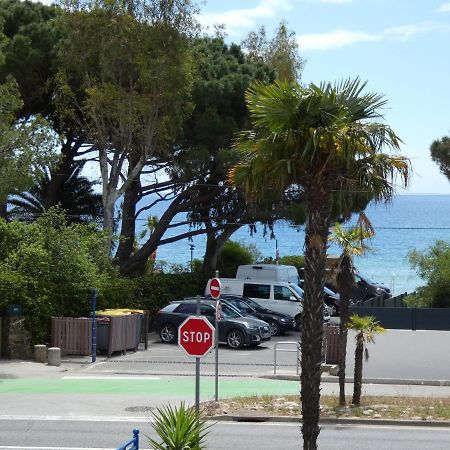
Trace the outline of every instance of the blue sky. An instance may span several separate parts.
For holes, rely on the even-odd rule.
[[[435,163],[431,162],[429,147],[434,139],[450,134],[450,1],[437,0],[217,0],[210,0],[201,6],[200,22],[205,26],[225,24],[228,41],[239,43],[249,31],[256,30],[263,24],[270,34],[275,30],[281,20],[285,19],[298,38],[300,53],[307,60],[302,76],[302,82],[334,81],[349,77],[358,77],[368,81],[368,89],[384,94],[389,101],[384,120],[394,129],[404,142],[402,153],[411,158],[414,173],[407,193],[431,193],[450,194],[450,182],[439,171]]]

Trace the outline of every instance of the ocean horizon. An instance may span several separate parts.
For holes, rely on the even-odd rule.
[[[375,236],[367,243],[372,250],[363,256],[355,258],[355,265],[359,271],[373,279],[389,286],[395,295],[406,292],[410,293],[425,282],[412,269],[408,262],[408,254],[413,248],[423,252],[437,240],[450,241],[450,195],[410,194],[396,196],[389,204],[369,204],[365,211],[375,230]],[[304,226],[294,227],[285,221],[278,221],[274,227],[275,238],[271,239],[269,235],[263,236],[263,226],[257,223],[257,231],[252,237],[247,226],[242,228],[232,235],[231,240],[256,246],[264,258],[269,257],[275,258],[277,246],[280,256],[303,254],[304,236]],[[171,244],[161,246],[157,251],[157,260],[172,264],[189,265],[191,253],[191,243],[195,246],[192,252],[194,259],[202,259],[205,251],[206,236],[194,236],[191,241],[184,239]],[[328,255],[337,255],[341,252],[336,245],[330,244]],[[151,211],[152,215],[158,215],[158,211]]]

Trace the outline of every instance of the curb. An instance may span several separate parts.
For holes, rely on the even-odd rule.
[[[384,378],[363,378],[363,384],[379,384],[402,385],[434,386],[450,386],[450,380],[437,380],[415,379],[406,379]],[[285,375],[281,374],[279,375],[261,375],[257,377],[262,378],[291,381],[299,381],[299,375]],[[321,382],[328,383],[339,383],[338,377],[332,376],[322,376]],[[347,377],[345,380],[346,383],[353,383],[353,378]]]
[[[375,425],[380,426],[400,426],[450,428],[450,420],[441,421],[435,420],[430,421],[424,420],[407,420],[385,419],[370,419],[348,418],[319,418],[319,424],[328,425],[367,425],[371,426]],[[282,416],[232,415],[218,415],[216,416],[207,416],[206,419],[213,421],[238,422],[253,422],[291,423],[301,423],[300,416]]]

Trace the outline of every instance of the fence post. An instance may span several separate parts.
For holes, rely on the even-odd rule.
[[[96,340],[96,305],[97,293],[97,289],[93,288],[95,289],[92,289],[92,351],[91,362],[94,363],[96,362],[97,345]]]

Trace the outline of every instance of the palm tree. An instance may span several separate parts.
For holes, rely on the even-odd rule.
[[[332,230],[329,240],[337,243],[342,250],[342,252],[333,270],[340,298],[340,302],[339,306],[340,310],[339,347],[339,387],[340,389],[339,402],[342,407],[346,404],[345,389],[346,345],[347,347],[347,328],[349,320],[350,291],[354,283],[354,275],[355,269],[353,263],[353,257],[363,255],[368,248],[363,241],[372,237],[374,233],[371,225],[364,214],[360,212],[360,217],[356,225],[347,230],[337,223]]]
[[[94,187],[96,183],[81,175],[84,164],[84,162],[74,162],[71,167],[69,175],[62,185],[62,188],[58,194],[58,202],[61,208],[65,210],[68,223],[84,223],[92,221],[100,222],[102,215],[102,199],[100,194],[94,192]],[[43,169],[44,177],[31,189],[8,199],[9,208],[8,213],[9,218],[25,222],[34,222],[45,210],[45,203],[48,186],[50,185],[52,169],[48,166]]]
[[[303,86],[280,81],[270,85],[256,83],[246,92],[246,100],[253,128],[237,135],[235,146],[241,153],[243,159],[229,171],[229,182],[243,187],[250,202],[269,197],[279,198],[289,190],[300,190],[307,209],[304,251],[305,257],[305,295],[302,316],[302,337],[301,386],[303,449],[314,450],[317,446],[320,399],[321,355],[323,329],[323,291],[325,275],[326,252],[330,223],[331,199],[334,192],[343,190],[347,193],[356,189],[371,193],[374,200],[379,201],[391,198],[395,190],[395,175],[400,174],[406,186],[409,176],[409,161],[406,157],[381,153],[385,147],[395,151],[399,150],[400,140],[389,126],[378,122],[382,117],[379,111],[386,103],[382,96],[374,93],[363,93],[366,84],[357,79],[343,82],[336,85],[327,84]]]
[[[356,341],[355,356],[354,379],[354,389],[352,401],[353,405],[359,405],[360,401],[362,384],[363,357],[364,355],[366,362],[369,358],[367,346],[368,343],[374,343],[374,335],[377,333],[384,333],[385,330],[373,316],[367,316],[361,317],[357,315],[352,315],[348,324],[348,328],[356,331],[357,333],[355,337]]]

